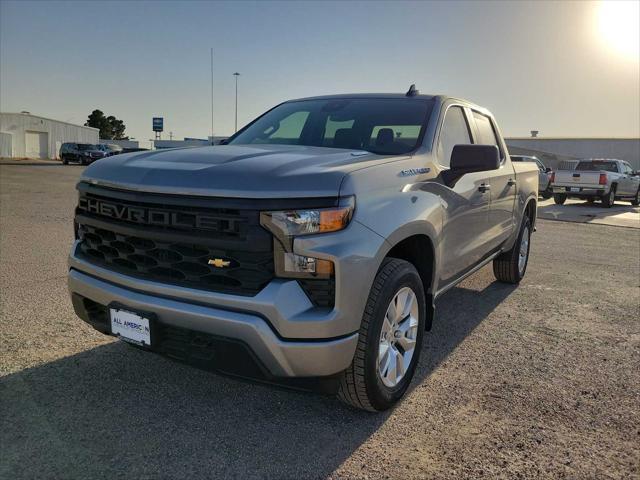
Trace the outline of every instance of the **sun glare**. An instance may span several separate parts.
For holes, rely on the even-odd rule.
[[[598,17],[598,22],[599,32],[610,48],[625,56],[637,59],[640,53],[640,0],[603,0],[599,6]]]

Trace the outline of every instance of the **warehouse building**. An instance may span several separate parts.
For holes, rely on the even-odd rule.
[[[69,142],[97,144],[99,137],[99,129],[78,125],[33,115],[28,112],[20,113],[0,113],[0,158],[24,158],[57,159],[62,143]]]
[[[577,138],[547,137],[513,137],[504,139],[511,154],[517,154],[537,156],[545,165],[554,169],[558,168],[560,162],[586,158],[609,158],[625,160],[636,170],[640,170],[640,138]]]

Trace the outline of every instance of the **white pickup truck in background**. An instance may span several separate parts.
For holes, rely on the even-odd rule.
[[[597,199],[601,200],[604,207],[611,207],[617,199],[630,201],[632,205],[637,206],[640,202],[640,177],[626,161],[614,159],[586,159],[578,162],[574,170],[558,170],[552,174],[551,183],[555,203],[560,205],[565,203],[567,198],[576,198],[586,200],[591,203]]]

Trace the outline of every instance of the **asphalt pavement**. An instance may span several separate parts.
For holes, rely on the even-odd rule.
[[[349,409],[332,398],[257,385],[201,371],[131,347],[95,332],[74,315],[66,288],[66,257],[72,241],[72,214],[77,197],[74,187],[82,166],[0,165],[0,479],[226,478],[302,479],[307,478],[639,478],[640,456],[640,229],[540,220],[532,241],[531,259],[525,280],[517,287],[495,283],[491,268],[484,268],[439,299],[434,329],[427,334],[411,391],[395,409],[378,415]]]

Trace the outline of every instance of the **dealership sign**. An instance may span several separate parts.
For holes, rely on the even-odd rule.
[[[153,117],[152,121],[153,131],[156,132],[162,132],[163,130],[163,117]]]

